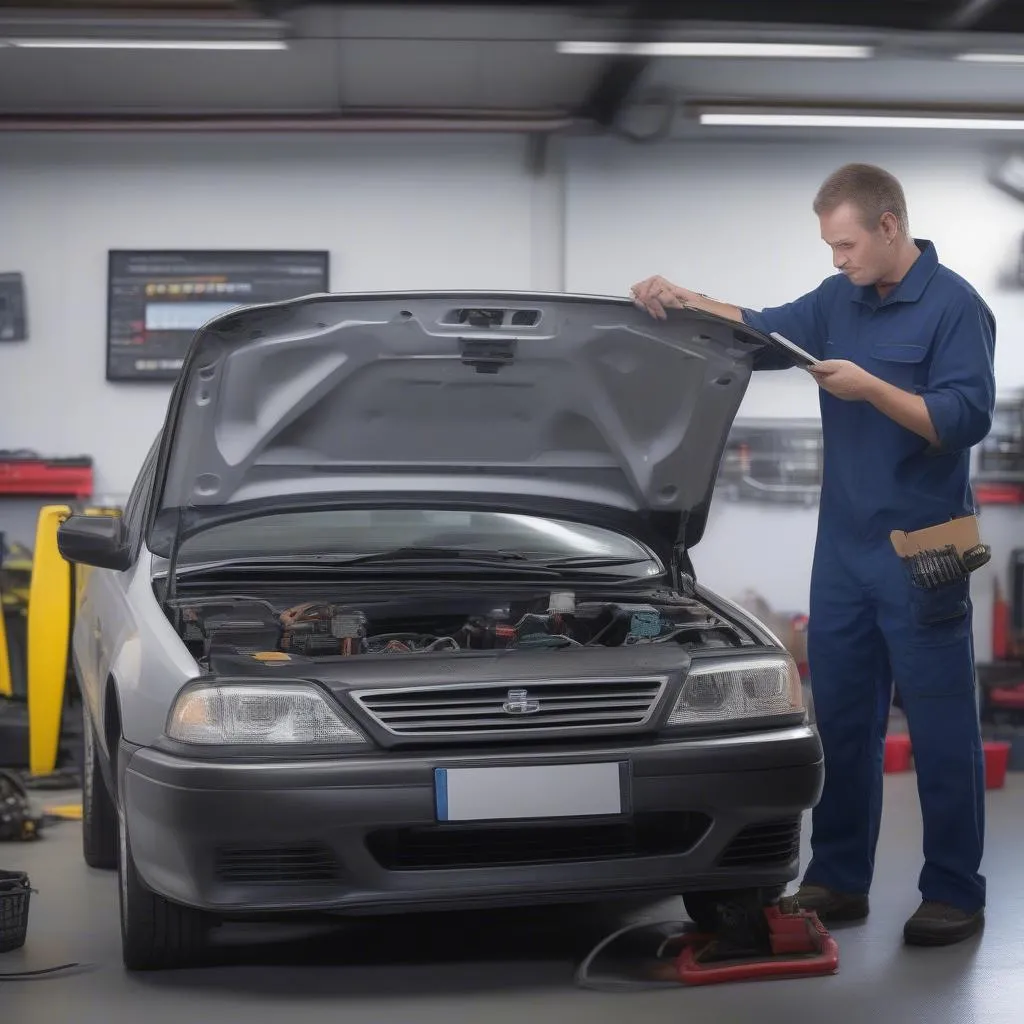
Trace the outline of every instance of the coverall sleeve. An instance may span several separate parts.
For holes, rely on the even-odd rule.
[[[827,330],[826,310],[828,299],[829,280],[826,280],[814,290],[787,304],[757,310],[741,307],[744,323],[765,335],[775,332],[781,334],[815,357],[821,359]],[[762,350],[755,359],[754,370],[787,369],[794,365],[789,356],[773,347]]]
[[[992,426],[995,401],[994,353],[995,339],[995,322],[991,310],[976,296],[965,294],[944,319],[934,341],[926,388],[921,393],[938,437],[940,451],[951,452],[971,448],[985,438]]]

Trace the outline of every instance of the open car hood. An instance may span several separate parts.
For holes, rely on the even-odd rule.
[[[701,536],[727,435],[748,384],[755,353],[774,342],[740,325],[693,311],[670,311],[667,321],[657,321],[625,299],[554,294],[455,292],[319,295],[232,311],[207,323],[195,336],[170,401],[156,476],[150,536],[152,550],[166,549],[171,520],[198,525],[259,508],[343,503],[355,496],[391,498],[427,495],[472,503],[554,506],[654,521],[663,542],[691,547]]]

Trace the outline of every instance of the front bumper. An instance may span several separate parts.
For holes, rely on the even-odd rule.
[[[798,875],[800,815],[819,800],[823,778],[822,750],[815,730],[803,726],[740,736],[685,740],[650,745],[610,744],[573,751],[414,754],[303,761],[203,761],[121,744],[121,798],[133,860],[144,885],[168,900],[227,916],[287,912],[375,913],[587,900],[614,896],[672,894],[702,889],[785,885]],[[629,814],[612,818],[572,819],[510,825],[436,823],[434,768],[580,763],[613,760],[629,763]]]

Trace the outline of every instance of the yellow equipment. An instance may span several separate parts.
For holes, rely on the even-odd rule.
[[[2,599],[0,599],[0,697],[13,697],[13,688],[10,657]]]
[[[57,544],[57,529],[71,514],[71,508],[62,504],[42,507],[38,519],[29,597],[29,609],[27,629],[27,657],[30,775],[51,775],[56,768],[61,728],[61,715],[65,697],[72,610],[72,567],[60,554]]]
[[[0,552],[0,698],[12,698],[15,694],[14,675],[11,650],[11,640],[8,634],[7,617],[18,620],[27,606],[28,592],[27,580],[31,570],[31,556],[16,544],[11,544],[5,552]]]
[[[27,646],[27,678],[29,733],[29,771],[32,776],[50,776],[56,769],[60,745],[62,713],[66,697],[73,612],[84,578],[59,552],[57,534],[59,527],[73,512],[68,505],[48,505],[39,512],[28,597]],[[84,515],[121,515],[119,508],[85,508]]]
[[[25,693],[25,629],[28,618],[29,596],[29,584],[32,573],[32,553],[17,543],[4,544],[5,551],[0,552],[0,698],[20,696]],[[0,534],[0,544],[5,540]]]
[[[82,821],[82,804],[68,804],[66,805],[58,805],[48,806],[44,808],[44,812],[49,816],[63,820]]]

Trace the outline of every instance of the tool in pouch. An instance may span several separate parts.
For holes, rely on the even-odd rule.
[[[890,536],[894,549],[905,565],[914,586],[924,590],[934,590],[966,580],[968,576],[991,560],[991,548],[980,540],[977,516],[968,515],[912,532],[892,531]]]

